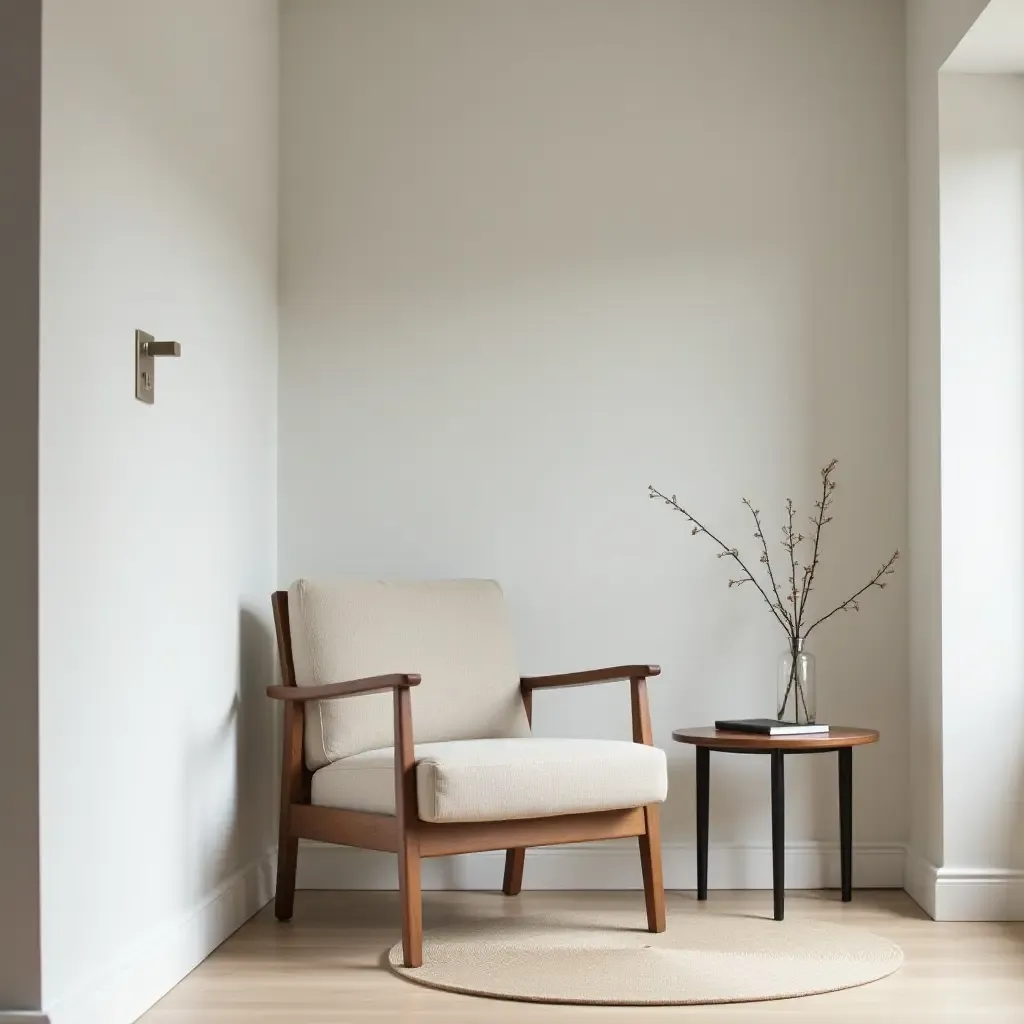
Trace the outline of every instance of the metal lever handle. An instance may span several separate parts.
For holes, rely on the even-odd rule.
[[[154,357],[161,356],[179,357],[181,353],[180,343],[173,341],[149,341],[142,345],[143,354]]]

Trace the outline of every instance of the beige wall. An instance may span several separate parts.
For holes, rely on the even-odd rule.
[[[38,812],[38,462],[39,181],[40,5],[36,0],[0,0],[0,231],[0,465],[3,481],[0,503],[0,558],[4,579],[0,601],[0,872],[0,1011],[39,1009],[41,996]]]
[[[481,575],[501,578],[513,610],[524,670],[551,671],[637,659],[660,661],[666,673],[651,689],[656,740],[670,750],[671,792],[665,818],[669,844],[692,842],[693,756],[669,741],[672,727],[773,710],[775,660],[785,641],[753,594],[726,589],[727,569],[677,518],[645,497],[648,482],[677,493],[737,544],[753,543],[740,496],[754,497],[776,531],[787,493],[810,510],[819,466],[838,456],[840,489],[818,598],[837,601],[906,537],[906,223],[903,10],[888,0],[692,0],[676,3],[294,3],[283,6],[280,575]],[[906,576],[815,637],[823,718],[880,726],[886,741],[857,759],[857,840],[894,853],[889,881],[900,884],[908,815]],[[766,848],[770,823],[763,764],[726,758],[714,769],[715,839],[737,845],[736,864]],[[553,694],[534,708],[542,735],[629,735],[625,692]],[[790,770],[789,835],[795,844],[836,840],[835,777],[821,766],[797,761]],[[743,885],[771,880],[741,866],[728,877]],[[692,857],[680,846],[670,861],[692,873]]]

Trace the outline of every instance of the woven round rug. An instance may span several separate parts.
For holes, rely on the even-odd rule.
[[[538,914],[477,921],[468,918],[430,929],[424,936],[422,968],[404,969],[400,943],[389,950],[390,969],[413,982],[454,992],[531,1002],[609,1005],[685,1005],[773,1000],[828,992],[859,986],[888,976],[902,966],[903,952],[890,941],[856,927],[813,921],[776,921],[743,915],[670,913],[666,933],[648,934],[641,913],[610,911]]]

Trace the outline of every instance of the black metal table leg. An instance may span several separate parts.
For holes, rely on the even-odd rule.
[[[696,750],[696,796],[697,818],[697,899],[703,902],[707,898],[709,828],[709,794],[710,750],[699,746]]]
[[[780,921],[784,919],[785,857],[785,816],[784,809],[785,795],[784,772],[784,755],[781,750],[772,750],[771,755],[771,790],[773,871],[774,920]]]
[[[852,897],[852,748],[841,748],[838,752],[840,824],[841,869],[842,902],[850,902]]]

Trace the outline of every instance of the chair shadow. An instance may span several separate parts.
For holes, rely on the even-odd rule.
[[[645,910],[642,891],[636,891],[637,903],[635,907],[625,905],[612,911],[612,915],[635,915],[635,923],[609,920],[607,911],[603,911],[604,917],[588,916],[588,907],[539,908],[532,906],[528,893],[524,892],[525,902],[519,897],[506,897],[498,891],[492,894],[488,891],[462,894],[481,898],[459,904],[433,902],[433,890],[423,892],[424,929],[427,934],[434,929],[461,928],[470,929],[474,936],[482,940],[504,933],[510,928],[525,926],[540,929],[548,927],[554,932],[570,928],[577,931],[598,933],[647,934]],[[442,896],[450,896],[451,892],[442,892]]]

